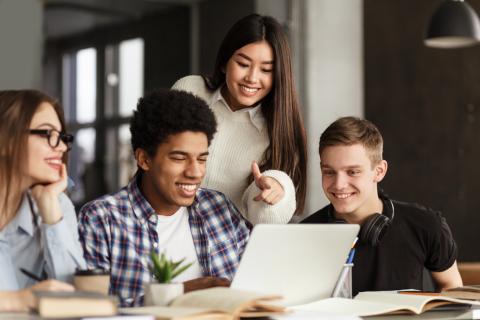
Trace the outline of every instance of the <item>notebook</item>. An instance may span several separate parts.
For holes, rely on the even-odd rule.
[[[285,298],[281,305],[290,306],[307,303],[331,296],[346,259],[359,230],[359,225],[349,224],[309,224],[265,225],[261,224],[254,227],[242,258],[231,285],[232,288],[281,295]]]

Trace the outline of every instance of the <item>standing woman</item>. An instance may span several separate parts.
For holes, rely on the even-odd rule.
[[[72,286],[61,281],[70,281],[75,269],[86,267],[83,255],[78,239],[77,223],[73,204],[63,192],[67,186],[66,155],[73,141],[73,135],[66,134],[62,109],[54,100],[40,92],[31,90],[0,91],[0,283],[0,311],[26,311],[34,306],[33,290],[73,290]],[[37,282],[24,274],[21,268],[32,273],[41,279],[56,279]]]
[[[221,191],[231,198],[246,218],[254,224],[263,223],[287,223],[292,217],[294,213],[301,214],[305,205],[306,183],[306,137],[293,78],[290,50],[285,32],[277,21],[271,17],[252,14],[241,19],[230,29],[223,41],[218,52],[213,74],[211,77],[188,76],[179,80],[174,84],[173,89],[189,91],[205,100],[215,114],[218,124],[218,129],[210,148],[210,154],[207,164],[207,172],[203,183],[205,187]]]

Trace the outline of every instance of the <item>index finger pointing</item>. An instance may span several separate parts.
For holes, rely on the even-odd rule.
[[[260,169],[256,161],[253,161],[251,167],[254,178],[255,179],[257,180],[261,178],[262,176]]]

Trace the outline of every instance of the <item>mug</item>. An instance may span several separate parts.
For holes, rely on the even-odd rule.
[[[110,282],[110,274],[108,270],[100,269],[87,269],[83,270],[77,269],[74,275],[73,282],[75,289],[81,291],[85,291],[96,292],[108,295]]]

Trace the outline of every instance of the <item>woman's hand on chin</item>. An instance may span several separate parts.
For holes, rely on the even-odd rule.
[[[67,187],[67,176],[66,167],[63,163],[60,172],[60,179],[55,182],[47,184],[40,184],[34,185],[31,189],[33,197],[38,207],[43,223],[50,224],[54,224],[61,220],[63,215],[60,209],[60,205],[58,197]]]

